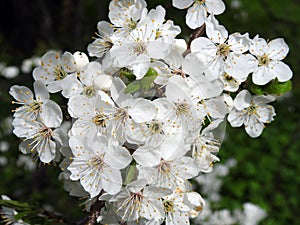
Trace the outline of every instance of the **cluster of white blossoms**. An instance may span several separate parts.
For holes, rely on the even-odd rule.
[[[182,30],[170,20],[165,19],[166,10],[161,5],[148,11],[145,0],[112,0],[109,6],[109,22],[103,21],[98,22],[98,34],[94,41],[88,45],[88,55],[97,59],[92,62],[85,53],[80,52],[70,53],[48,52],[41,59],[41,64],[33,70],[34,85],[34,93],[26,87],[15,85],[11,87],[10,94],[16,99],[12,103],[21,105],[15,111],[13,120],[14,134],[23,140],[19,149],[26,154],[31,153],[43,163],[59,162],[63,171],[59,178],[65,180],[65,188],[74,196],[88,198],[87,205],[97,201],[104,201],[105,205],[98,220],[104,224],[153,225],[159,224],[176,225],[189,224],[189,218],[197,217],[205,205],[201,195],[191,190],[188,180],[196,177],[200,174],[212,171],[213,163],[219,160],[216,155],[219,150],[221,140],[214,134],[220,124],[228,118],[229,123],[234,127],[244,126],[247,133],[252,137],[258,137],[262,132],[265,125],[273,120],[274,110],[268,103],[275,100],[274,95],[270,95],[275,87],[284,85],[292,78],[292,73],[288,66],[281,61],[287,54],[289,49],[283,39],[278,39],[268,42],[257,36],[252,40],[248,34],[235,33],[230,35],[213,15],[222,13],[226,7],[221,0],[191,1],[173,0],[173,5],[180,9],[188,7],[187,24],[192,28],[205,27],[206,36],[196,37],[189,46],[185,40],[176,38]],[[67,104],[61,106],[49,98],[52,93],[61,93],[63,99],[55,95],[57,101]],[[257,96],[253,90],[259,90],[263,93]],[[65,125],[65,121],[71,122],[71,126]]]

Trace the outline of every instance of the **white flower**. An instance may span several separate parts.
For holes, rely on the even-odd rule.
[[[160,39],[156,39],[156,32],[153,24],[147,24],[133,30],[129,35],[121,40],[111,48],[110,53],[111,56],[114,61],[114,65],[118,67],[126,67],[132,70],[137,79],[143,78],[150,66],[151,59],[162,59],[168,54],[169,48],[169,44]]]
[[[93,42],[89,44],[87,49],[89,53],[90,56],[102,57],[105,53],[109,51],[113,45],[112,34],[113,36],[114,30],[113,26],[109,23],[105,21],[99,21],[97,25],[98,33],[95,34],[98,36]]]
[[[131,161],[131,154],[123,147],[110,143],[108,139],[104,136],[91,139],[85,138],[81,136],[71,136],[69,143],[73,154],[72,163],[68,167],[68,169],[71,173],[70,180],[79,180],[84,189],[90,194],[92,198],[100,194],[101,190],[103,190],[109,194],[113,195],[119,192],[122,186],[122,179],[120,170],[128,166]]]
[[[33,72],[33,76],[35,80],[39,80],[46,85],[49,92],[54,93],[63,90],[65,83],[69,83],[63,80],[68,77],[68,74],[75,72],[77,68],[76,66],[76,62],[73,55],[69,52],[65,52],[62,56],[58,52],[54,52],[50,51],[44,55],[41,59],[41,66],[35,68]]]
[[[242,90],[236,97],[234,101],[234,109],[230,112],[228,116],[228,120],[232,127],[241,127],[244,123],[246,132],[253,138],[260,136],[262,132],[264,127],[264,123],[270,123],[273,119],[274,114],[275,116],[274,108],[266,103],[274,101],[276,97],[270,96],[256,96],[252,97],[251,94],[246,90]]]
[[[197,38],[192,41],[191,46],[191,53],[197,53],[197,55],[211,70],[213,72],[214,78],[217,78],[224,74],[224,72],[228,73],[232,77],[240,79],[246,78],[253,69],[253,63],[250,62],[253,60],[253,56],[249,54],[244,54],[249,50],[250,41],[248,33],[242,35],[238,33],[235,33],[228,36],[228,33],[224,26],[220,25],[213,15],[210,15],[207,19],[206,27],[206,31],[208,38],[202,37]]]
[[[40,118],[44,121],[53,121],[60,124],[62,121],[62,113],[60,107],[54,101],[50,100],[50,96],[48,91],[43,83],[39,81],[34,81],[34,90],[36,98],[34,100],[34,95],[30,89],[24,86],[13,85],[10,89],[9,94],[14,97],[17,101],[12,101],[13,104],[18,104],[23,105],[15,110],[14,117],[22,117],[33,120],[39,118]]]
[[[256,225],[267,216],[266,212],[263,209],[256,205],[249,202],[247,202],[243,204],[244,211],[243,212],[235,211],[236,215],[237,218],[240,223],[244,225]]]
[[[255,63],[255,69],[252,76],[253,83],[260,85],[264,85],[276,78],[277,78],[279,82],[283,82],[287,81],[291,79],[293,74],[289,66],[282,62],[282,61],[286,56],[288,54],[289,48],[285,42],[282,38],[278,38],[271,41],[267,43],[265,39],[261,38],[257,36],[251,41],[250,52],[256,56]]]
[[[26,154],[31,153],[35,154],[37,153],[41,161],[45,163],[48,163],[54,160],[59,154],[58,150],[60,139],[60,133],[59,129],[52,129],[60,126],[60,121],[53,121],[47,120],[43,122],[36,120],[28,120],[27,118],[17,117],[12,122],[14,128],[13,133],[20,138],[24,139],[22,143],[20,144],[19,149],[22,153]]]
[[[162,200],[161,198],[172,193],[169,189],[150,186],[146,186],[146,180],[142,179],[133,182],[129,184],[124,188],[117,194],[111,197],[108,201],[113,202],[116,209],[116,213],[121,217],[122,221],[126,221],[131,222],[136,221],[142,219],[159,221],[164,218],[164,212]]]
[[[18,67],[14,66],[7,66],[9,67],[5,67],[1,72],[1,75],[8,79],[10,79],[14,78],[18,76],[20,72]]]
[[[166,196],[163,201],[164,207],[164,209],[166,213],[166,225],[180,225],[185,224],[189,225],[190,224],[189,219],[190,215],[193,218],[197,216],[198,216],[199,212],[201,212],[204,206],[204,201],[200,195],[198,193],[194,192],[186,192],[184,188],[183,190],[181,187],[177,187],[174,192],[170,195]]]
[[[186,23],[190,28],[195,29],[199,27],[204,24],[206,18],[208,13],[216,15],[223,13],[225,9],[225,5],[222,0],[173,0],[172,2],[174,7],[181,9],[184,9],[190,7],[188,10],[186,17]]]

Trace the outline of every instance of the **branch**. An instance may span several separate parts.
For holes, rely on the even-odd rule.
[[[187,49],[183,54],[184,55],[186,55],[191,52],[190,48],[192,41],[197,38],[204,35],[205,33],[205,27],[206,29],[205,22],[202,26],[193,31],[193,33],[192,33],[188,42]]]
[[[101,213],[101,209],[105,206],[105,202],[104,201],[100,201],[98,200],[92,205],[91,210],[91,211],[88,217],[86,223],[85,221],[85,225],[96,225],[97,223],[97,219],[100,215]]]

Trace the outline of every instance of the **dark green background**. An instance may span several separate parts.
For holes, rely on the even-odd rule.
[[[222,192],[223,199],[217,207],[233,209],[240,207],[243,202],[249,201],[259,205],[267,211],[269,217],[261,223],[267,225],[299,225],[300,203],[299,193],[300,189],[300,114],[299,91],[300,83],[299,78],[300,66],[300,0],[275,1],[271,0],[241,0],[241,7],[237,9],[230,8],[231,0],[226,1],[227,9],[224,14],[217,16],[221,24],[225,25],[229,32],[248,32],[252,38],[257,34],[267,39],[283,37],[290,47],[290,52],[285,62],[289,64],[294,73],[293,82],[293,89],[289,97],[278,101],[274,104],[277,115],[272,123],[265,130],[260,138],[252,139],[241,129],[227,127],[226,140],[223,144],[219,155],[222,163],[232,157],[237,159],[238,165],[230,171],[230,176],[226,177]],[[0,62],[5,62],[9,65],[21,65],[22,60],[35,55],[40,56],[50,49],[59,49],[73,52],[77,50],[84,51],[96,31],[96,25],[99,20],[106,20],[108,0],[33,0],[29,1],[15,0],[1,0],[0,5]],[[12,135],[2,137],[10,141],[11,147],[9,151],[2,154],[8,157],[8,165],[4,168],[0,166],[0,194],[6,194],[13,198],[34,203],[43,206],[47,204],[52,206],[58,211],[75,220],[83,217],[78,200],[69,196],[62,188],[62,184],[57,182],[58,168],[41,165],[36,172],[28,172],[15,166],[16,158],[19,153],[17,147],[19,140]],[[32,86],[32,79],[30,74],[22,74],[14,80],[8,80],[0,77],[0,115],[3,119],[11,114],[11,97],[6,93],[12,84],[19,84]],[[191,31],[185,26],[184,17],[186,12],[171,8],[166,16],[182,27],[182,37],[187,38]],[[169,7],[171,1],[148,1],[149,9],[159,4]]]

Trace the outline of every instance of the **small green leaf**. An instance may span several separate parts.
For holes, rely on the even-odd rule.
[[[149,68],[147,72],[144,77],[149,77],[153,76],[157,77],[158,75],[157,71],[154,69],[153,68]]]
[[[0,200],[0,206],[4,206],[7,207],[12,208],[18,211],[19,209],[19,211],[30,210],[31,208],[29,204],[25,202],[21,202],[13,200]]]
[[[126,185],[132,181],[136,175],[136,164],[133,160],[133,163],[131,163],[130,167],[129,167],[125,181],[124,185],[125,184]]]
[[[264,88],[264,92],[267,94],[273,94],[277,95],[285,93],[291,90],[292,88],[292,82],[290,80],[286,82],[278,82],[277,78],[276,80],[269,84]]]
[[[249,87],[250,92],[252,92],[254,94],[259,95],[263,95],[264,93],[264,92],[261,86],[255,85],[256,84],[251,84]]]
[[[129,72],[125,71],[121,71],[121,75],[125,76],[128,80],[130,82],[134,81],[136,77],[135,76],[135,75]]]
[[[19,220],[23,218],[24,217],[29,216],[27,215],[32,214],[32,211],[22,211],[24,212],[20,212],[18,213],[14,216],[15,220]]]
[[[153,85],[153,81],[155,80],[156,76],[146,76],[148,77],[144,77],[140,80],[139,84],[140,83],[142,89],[145,90],[146,90],[150,89]]]
[[[139,82],[140,81],[134,81],[130,83],[129,83],[125,89],[124,92],[127,93],[133,93],[137,91],[141,88],[141,86]]]

